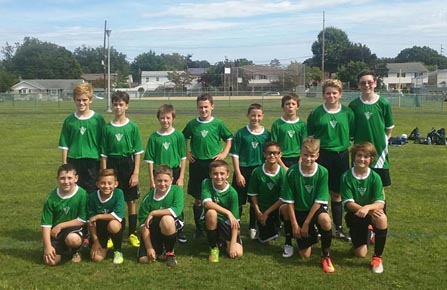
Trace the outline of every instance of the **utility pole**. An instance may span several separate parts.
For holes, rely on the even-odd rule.
[[[110,37],[111,31],[109,28],[107,31],[106,29],[107,39],[107,75],[108,73],[107,80],[108,85],[107,92],[107,112],[112,112],[111,107],[111,82],[110,77],[111,79],[110,70]]]
[[[322,76],[321,81],[323,82],[325,79],[325,63],[324,65],[325,57],[325,11],[323,11],[323,22],[322,39]]]
[[[103,69],[104,75],[103,73],[104,87],[104,96],[105,96],[107,84],[106,75],[106,64],[107,60],[106,49],[106,34],[107,24],[107,20],[105,20],[104,31],[104,36],[103,53],[103,58],[102,63],[103,67],[104,71]]]

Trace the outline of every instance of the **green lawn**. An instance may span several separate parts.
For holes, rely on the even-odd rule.
[[[0,103],[1,136],[0,141],[0,209],[0,289],[202,289],[212,287],[218,289],[445,289],[447,260],[443,255],[447,245],[447,228],[445,208],[447,201],[446,186],[444,169],[447,146],[422,145],[410,144],[398,147],[391,147],[391,173],[393,185],[386,190],[389,216],[389,236],[384,254],[385,273],[375,276],[369,269],[369,259],[360,259],[352,257],[349,244],[337,240],[333,242],[332,255],[336,273],[327,275],[321,270],[319,259],[319,244],[314,249],[312,257],[309,261],[302,261],[296,255],[290,259],[281,258],[283,237],[266,247],[247,239],[247,221],[245,215],[242,220],[245,256],[239,260],[222,259],[219,264],[211,264],[207,261],[208,251],[206,239],[193,240],[191,236],[193,230],[191,205],[193,200],[187,195],[185,205],[188,241],[187,245],[176,245],[178,264],[177,268],[169,268],[163,263],[139,266],[135,261],[136,250],[125,243],[124,247],[125,263],[118,266],[112,264],[111,258],[100,264],[90,262],[86,254],[81,264],[66,263],[54,268],[44,266],[41,261],[41,245],[40,214],[45,197],[56,184],[55,174],[61,159],[57,146],[62,120],[75,109],[72,102],[31,102]],[[442,111],[441,103],[424,102],[422,107],[393,107],[396,126],[393,135],[408,134],[417,125],[424,135],[433,127],[447,127],[447,113]],[[281,116],[280,100],[259,100],[217,101],[214,115],[224,120],[233,132],[246,124],[246,110],[250,102],[261,102],[266,110],[264,125],[269,129],[273,120]],[[155,114],[159,105],[167,101],[141,101],[131,100],[128,116],[139,124],[144,145],[150,133],[159,128]],[[181,130],[187,121],[196,116],[194,101],[170,101],[177,109],[176,127]],[[305,120],[311,109],[321,103],[320,99],[303,98],[299,115]],[[142,164],[140,179],[142,195],[148,191],[148,181],[146,165]],[[104,101],[94,101],[93,108],[102,113],[106,107]],[[112,114],[104,114],[107,120],[111,120]]]

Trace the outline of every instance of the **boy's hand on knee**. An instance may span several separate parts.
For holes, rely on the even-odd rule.
[[[147,255],[150,262],[151,262],[155,261],[157,257],[156,254],[155,250],[152,248],[148,249],[147,250]]]

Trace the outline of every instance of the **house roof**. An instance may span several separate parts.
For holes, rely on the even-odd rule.
[[[282,68],[274,67],[266,65],[247,65],[239,67],[247,73],[253,74],[264,75],[268,76],[269,75],[278,75],[282,74],[284,70]]]
[[[200,76],[205,73],[206,73],[207,69],[205,68],[188,68],[187,71],[189,73],[192,75],[196,76]]]
[[[102,80],[104,79],[104,74],[102,73],[86,73],[81,75],[81,78],[87,81],[91,81]],[[111,79],[116,79],[118,75],[117,73],[111,73]],[[107,74],[106,77],[107,79]]]
[[[13,90],[17,87],[21,86],[25,84],[36,88],[41,90],[50,89],[52,89],[73,90],[75,86],[79,84],[84,82],[84,80],[80,79],[36,79],[32,80],[23,80],[18,82],[17,84],[13,85],[11,89]]]
[[[410,62],[408,63],[389,63],[386,65],[388,69],[388,73],[400,73],[398,72],[407,73],[417,73],[428,72],[428,70],[423,63],[419,62]]]
[[[173,72],[175,71],[142,71],[141,73],[141,77],[167,77],[168,73]],[[184,71],[177,71],[178,73],[182,73]]]

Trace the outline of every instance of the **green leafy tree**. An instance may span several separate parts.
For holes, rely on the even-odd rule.
[[[133,76],[133,79],[139,82],[141,77],[141,71],[160,71],[165,70],[163,60],[161,56],[150,50],[150,51],[138,55],[130,65],[130,70]]]
[[[184,56],[178,53],[173,53],[171,54],[161,54],[160,56],[162,60],[163,66],[163,70],[185,70],[187,67],[187,57]]]
[[[0,67],[0,92],[5,92],[9,90],[10,90],[11,87],[19,81],[18,77],[13,73],[9,71],[2,65]]]
[[[403,50],[396,56],[395,61],[398,62],[421,62],[428,66],[435,66],[439,68],[439,69],[443,69],[447,68],[447,57],[440,54],[435,50],[429,47],[425,46],[421,47],[417,46],[413,46],[412,48],[407,48]]]
[[[186,87],[186,86],[191,84],[195,77],[188,73],[189,72],[182,72],[175,71],[171,72],[168,72],[168,80],[174,83],[176,89],[180,89],[183,91]]]
[[[369,67],[367,63],[360,61],[351,61],[346,65],[341,66],[338,70],[337,76],[342,82],[347,83],[349,88],[356,88],[357,86],[357,76],[360,72],[364,70],[369,69]]]

